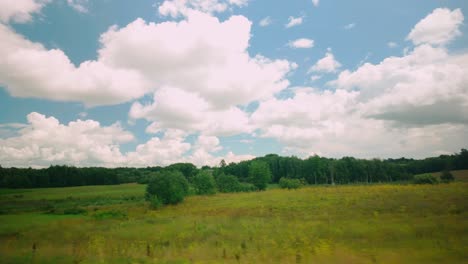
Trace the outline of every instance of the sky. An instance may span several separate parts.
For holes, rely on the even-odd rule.
[[[300,0],[288,1],[248,0],[5,0],[0,3],[0,165],[4,167],[44,167],[55,165],[122,167],[163,166],[178,162],[190,162],[198,165],[217,165],[223,158],[227,162],[236,162],[272,153],[303,158],[314,155],[337,158],[347,156],[362,158],[419,158],[455,153],[468,146],[468,28],[464,19],[468,12],[468,2],[459,0],[391,1]]]

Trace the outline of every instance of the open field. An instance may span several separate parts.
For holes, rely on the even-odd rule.
[[[468,170],[453,170],[455,171],[451,171],[456,181],[464,182],[468,182]],[[439,172],[435,173],[430,173],[433,175],[439,177],[442,173],[443,172]]]
[[[317,187],[309,187],[297,190],[270,189],[264,192],[225,194],[210,196],[190,196],[182,204],[151,211],[143,200],[144,186],[133,184],[114,186],[95,186],[49,189],[19,190],[0,190],[0,254],[4,263],[273,263],[467,263],[468,254],[468,183],[457,182],[452,184],[426,185],[388,185]]]

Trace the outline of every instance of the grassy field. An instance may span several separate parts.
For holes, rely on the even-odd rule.
[[[468,182],[433,185],[387,185],[316,187],[309,187],[297,190],[272,189],[262,192],[188,197],[181,205],[165,207],[156,211],[149,210],[143,199],[145,186],[133,184],[114,186],[95,186],[51,189],[19,190],[0,190],[0,254],[2,263],[467,263],[468,257]]]

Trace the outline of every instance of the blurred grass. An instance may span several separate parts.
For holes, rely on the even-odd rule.
[[[21,201],[23,207],[0,216],[0,253],[3,263],[239,263],[466,263],[468,256],[468,184],[463,182],[430,186],[420,185],[319,186],[292,190],[270,189],[264,192],[221,194],[210,196],[191,196],[178,206],[168,206],[156,211],[149,210],[143,199],[144,185],[97,186],[0,192],[0,204],[5,205]],[[38,201],[44,201],[55,207],[65,208],[77,206],[86,210],[88,214],[76,215],[47,214],[40,208],[32,209],[27,203],[34,204]]]

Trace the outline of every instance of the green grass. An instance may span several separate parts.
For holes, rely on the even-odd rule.
[[[168,206],[156,211],[151,210],[143,200],[144,185],[97,186],[51,189],[0,191],[0,204],[9,208],[0,218],[0,253],[3,263],[242,263],[464,263],[468,258],[468,184],[463,182],[430,186],[422,185],[317,186],[293,190],[270,189],[264,192],[221,194],[210,196],[191,196],[178,206]],[[39,200],[57,208],[59,213],[48,213],[42,208],[33,209]],[[61,210],[76,207],[85,209],[87,214],[69,215],[60,214]],[[18,204],[19,209],[10,209]]]

